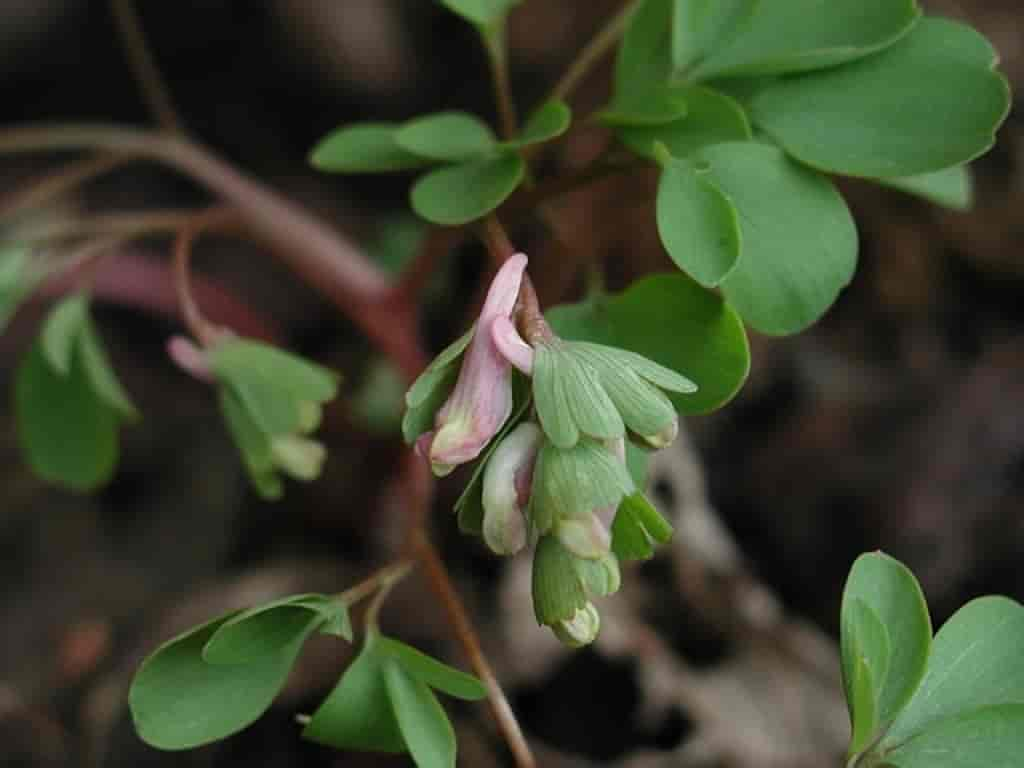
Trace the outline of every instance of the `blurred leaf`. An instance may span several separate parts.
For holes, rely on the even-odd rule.
[[[61,300],[49,313],[43,325],[41,333],[42,350],[48,364],[60,375],[67,375],[71,369],[73,353],[77,339],[88,319],[88,300],[83,294],[76,294]]]
[[[384,663],[383,670],[388,693],[400,731],[418,768],[455,768],[456,744],[455,734],[446,714],[427,684],[409,675],[398,663]]]
[[[570,108],[562,101],[556,100],[545,102],[533,112],[526,122],[518,139],[507,144],[515,149],[545,142],[564,134],[571,124],[572,114]]]
[[[402,125],[393,123],[360,123],[340,127],[321,139],[310,154],[309,161],[318,170],[330,172],[347,173],[389,172],[416,169],[431,164],[431,160],[412,153],[400,147],[395,140],[395,133]]]
[[[825,171],[863,177],[901,177],[937,171],[969,161],[988,150],[994,143],[994,134],[1009,110],[1009,89],[1005,78],[994,70],[998,56],[985,38],[961,23],[926,17],[903,40],[876,56],[835,69],[767,82],[749,100],[754,121],[789,153],[802,162]]]
[[[854,755],[870,745],[874,738],[879,722],[879,698],[885,683],[892,657],[892,651],[887,630],[877,615],[866,602],[856,597],[846,604],[842,620],[842,665],[844,688],[851,716],[852,732],[848,755]]]
[[[749,20],[761,0],[675,0],[673,16],[672,41],[672,54],[674,70],[678,73],[686,73],[710,54],[725,47],[743,24]]]
[[[956,211],[969,211],[973,202],[973,192],[970,171],[966,166],[959,165],[937,171],[913,176],[888,178],[877,180],[882,184],[922,198],[931,202]]]
[[[394,135],[395,142],[402,148],[412,153],[437,160],[456,161],[473,159],[486,154],[495,148],[497,142],[489,126],[475,116],[468,113],[451,111],[422,116],[405,123]]]
[[[703,149],[694,158],[709,165],[706,179],[730,199],[738,214],[743,253],[720,287],[727,301],[757,330],[774,335],[796,334],[821,317],[852,278],[856,263],[858,240],[855,225],[843,199],[826,178],[789,160],[776,148],[752,142],[725,143]]]
[[[827,68],[868,56],[890,46],[910,31],[921,15],[916,0],[829,0],[827,6],[819,0],[768,0],[752,4],[727,3],[716,15],[717,19],[735,30],[726,44],[706,49],[706,57],[689,73],[692,78],[706,79],[715,77],[780,74]],[[743,16],[738,25],[734,19]]]
[[[38,268],[32,263],[32,251],[28,246],[18,243],[0,244],[0,332],[2,332],[21,304],[32,292],[45,276],[45,271]]]
[[[736,313],[717,296],[707,291],[683,274],[652,276],[636,281],[622,294],[601,296],[578,304],[555,307],[545,314],[556,332],[566,338],[587,340],[628,349],[686,376],[696,382],[699,388],[696,393],[683,395],[668,394],[677,410],[683,413],[705,413],[720,407],[738,391],[749,371],[749,350],[743,325]]]
[[[137,733],[147,744],[165,750],[187,749],[219,740],[244,728],[265,712],[283,686],[305,639],[321,619],[311,615],[305,628],[297,631],[289,642],[248,658],[244,664],[207,664],[202,657],[203,649],[214,635],[233,615],[228,615],[187,632],[165,643],[144,661],[135,675],[129,694],[129,703]]]
[[[78,349],[86,377],[95,394],[124,420],[133,421],[139,419],[139,413],[117,378],[94,326],[88,316],[78,335]]]
[[[488,27],[500,22],[513,6],[517,5],[522,0],[440,0],[441,4],[445,6],[468,21],[482,27]]]
[[[91,491],[105,484],[113,475],[118,459],[117,414],[94,394],[79,354],[73,354],[66,375],[59,374],[50,365],[45,355],[42,342],[37,342],[22,361],[16,375],[14,390],[19,443],[33,471],[44,480],[80,492]]]
[[[269,500],[277,500],[283,493],[283,484],[275,469],[271,446],[271,439],[253,420],[235,392],[227,387],[221,387],[219,391],[219,402],[223,417],[234,442],[240,453],[250,479],[262,498]]]
[[[524,177],[525,165],[521,157],[513,153],[502,153],[490,158],[441,168],[421,176],[413,186],[411,192],[411,203],[414,210],[423,218],[436,224],[447,225],[461,225],[482,217],[499,206],[516,188]]]
[[[671,45],[673,0],[643,0],[631,16],[616,57],[612,102],[598,115],[605,122],[616,125],[646,125],[663,123],[679,119],[687,113],[686,99],[670,87],[668,82],[672,69]]]

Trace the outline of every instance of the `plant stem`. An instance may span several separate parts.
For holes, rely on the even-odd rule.
[[[376,592],[386,584],[394,583],[404,577],[414,565],[410,560],[403,559],[375,571],[362,581],[350,588],[334,596],[334,599],[350,607]]]
[[[509,75],[507,50],[505,36],[505,21],[503,20],[494,26],[482,32],[483,41],[488,54],[502,138],[506,140],[512,139],[517,134],[517,119],[514,103],[512,99]]]
[[[133,0],[110,0],[111,13],[117,26],[121,44],[127,57],[128,63],[141,89],[143,98],[149,111],[155,116],[161,129],[169,133],[183,134],[184,130],[182,122],[173,104],[169,89],[156,64],[146,40]]]
[[[102,155],[80,159],[67,165],[31,183],[27,189],[11,195],[0,208],[0,220],[10,218],[26,210],[40,207],[50,200],[96,177],[107,173],[131,161],[133,157],[122,155]]]
[[[513,755],[517,768],[534,768],[536,763],[510,705],[485,656],[463,605],[454,588],[439,556],[422,529],[417,529],[414,534],[414,546],[424,567],[429,583],[441,602],[475,673],[487,688],[489,703],[498,726]]]
[[[104,235],[114,235],[126,238],[132,238],[178,230],[195,216],[195,210],[157,210],[136,213],[132,212],[123,212],[59,220],[48,223],[41,227],[25,229],[18,234],[18,240],[31,243],[45,243]]]
[[[640,0],[630,0],[610,19],[605,24],[583,48],[551,91],[549,99],[567,100],[575,89],[590,73],[593,68],[614,46],[622,36],[632,13],[639,4]]]
[[[174,243],[173,258],[174,283],[182,318],[191,334],[205,347],[212,345],[230,331],[209,322],[202,313],[191,290],[190,265],[193,243],[204,230],[229,221],[233,216],[233,212],[228,209],[212,208],[194,215],[180,229]]]
[[[516,251],[496,214],[492,212],[486,216],[483,222],[483,239],[494,265],[498,267],[515,254]]]
[[[425,356],[419,344],[415,308],[396,304],[387,275],[366,259],[355,245],[308,213],[304,208],[230,166],[210,151],[189,140],[135,129],[104,125],[72,124],[52,126],[32,126],[0,131],[0,153],[21,153],[91,149],[122,152],[162,162],[201,182],[233,205],[246,227],[273,250],[300,277],[333,302],[387,354],[411,381],[426,364]]]

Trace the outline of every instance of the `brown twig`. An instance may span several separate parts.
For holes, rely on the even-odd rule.
[[[18,236],[19,241],[37,244],[99,236],[117,236],[123,238],[133,238],[176,231],[191,220],[196,212],[192,210],[151,210],[140,212],[118,212],[78,218],[57,219],[39,226],[20,230]]]
[[[110,0],[110,7],[128,63],[141,89],[143,98],[149,111],[155,116],[161,129],[169,133],[184,134],[183,124],[173,104],[169,89],[154,60],[144,34],[133,0]]]
[[[429,584],[442,603],[450,622],[474,671],[487,689],[489,703],[498,726],[513,755],[517,768],[533,768],[536,764],[531,751],[508,701],[488,662],[462,603],[454,588],[439,556],[423,530],[419,528],[414,533],[414,544],[425,571]]]
[[[630,0],[615,15],[610,18],[580,52],[549,94],[549,100],[567,100],[575,89],[590,73],[595,65],[608,54],[622,36],[633,12],[639,4],[639,0]]]
[[[201,182],[231,204],[248,230],[264,242],[301,278],[343,310],[399,367],[410,381],[426,364],[418,338],[415,307],[398,305],[391,294],[391,282],[385,273],[364,257],[358,247],[314,217],[302,207],[241,172],[193,141],[135,129],[101,125],[32,126],[0,131],[0,153],[21,153],[91,149],[126,152],[162,162]]]
[[[493,262],[498,267],[517,252],[496,214],[492,212],[485,217],[482,224],[482,237]]]
[[[7,219],[29,209],[40,207],[47,202],[99,176],[107,173],[131,161],[133,157],[114,154],[83,158],[68,164],[55,171],[32,182],[28,187],[9,196],[0,207],[0,219]]]

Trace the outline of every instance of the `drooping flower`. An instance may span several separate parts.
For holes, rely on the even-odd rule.
[[[524,547],[527,537],[525,512],[529,496],[535,459],[543,436],[536,424],[524,421],[499,442],[487,462],[483,476],[482,499],[483,511],[482,534],[485,542],[491,550],[500,555],[512,555]]]
[[[479,317],[472,330],[443,352],[413,384],[406,396],[407,411],[402,425],[407,442],[414,442],[430,461],[435,474],[441,476],[449,473],[457,466],[475,459],[502,427],[512,411],[512,366],[506,352],[516,361],[517,366],[529,365],[529,348],[518,335],[511,320],[528,258],[523,254],[516,254],[504,263],[492,282]],[[433,431],[428,425],[433,415]]]
[[[332,371],[264,343],[230,336],[207,348],[200,348],[184,337],[176,336],[168,342],[168,353],[177,365],[200,380],[217,385],[222,413],[254,486],[263,497],[273,499],[280,497],[283,487],[279,471],[299,480],[310,481],[319,476],[326,457],[324,445],[309,436],[320,424],[322,405],[337,395],[337,378]]]

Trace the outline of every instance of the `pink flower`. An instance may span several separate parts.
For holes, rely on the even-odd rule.
[[[491,284],[469,346],[464,355],[461,368],[453,391],[436,415],[434,433],[418,442],[418,448],[428,456],[435,474],[441,476],[449,473],[458,465],[475,459],[500,429],[511,413],[513,403],[510,359],[514,359],[517,368],[532,367],[532,350],[520,337],[511,321],[527,260],[525,254],[516,254],[502,265]]]

